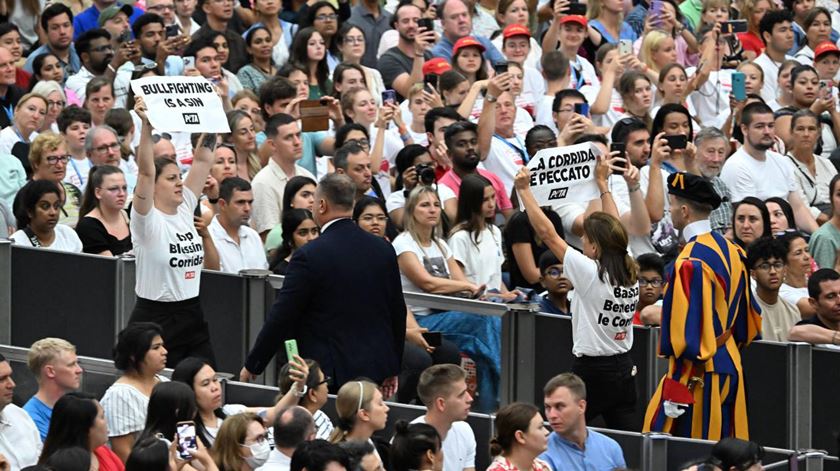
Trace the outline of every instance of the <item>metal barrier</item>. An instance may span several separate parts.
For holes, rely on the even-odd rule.
[[[134,304],[135,261],[130,257],[112,258],[12,246],[8,241],[0,241],[0,343],[28,347],[34,340],[51,335],[66,338],[77,345],[80,354],[96,358],[110,358],[115,333],[125,326]],[[840,394],[840,371],[836,368],[840,351],[798,343],[785,344],[759,341],[742,352],[752,437],[763,445],[788,449],[822,449],[837,453],[837,437],[840,432],[840,410],[831,406]],[[517,400],[541,404],[541,387],[550,377],[571,367],[571,325],[568,318],[534,312],[531,305],[509,305],[418,293],[404,293],[407,304],[502,317],[502,374],[500,396],[503,404]],[[217,351],[220,371],[238,372],[249,348],[255,341],[283,278],[262,270],[247,270],[238,276],[205,270],[200,297]],[[658,329],[636,327],[634,345],[631,354],[638,368],[639,416],[668,364],[657,356]],[[637,447],[632,436],[618,436],[634,450],[638,449],[639,461],[655,463],[656,438],[648,438]],[[86,377],[92,391],[103,391],[107,376],[97,379],[95,371]],[[265,384],[276,385],[276,369],[272,363],[260,380]],[[18,390],[26,391],[35,387],[23,378]],[[26,358],[20,357],[21,362],[15,370],[23,370]]]

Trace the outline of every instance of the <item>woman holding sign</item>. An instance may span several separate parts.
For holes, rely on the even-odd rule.
[[[134,109],[142,122],[140,142],[137,153],[138,176],[131,213],[131,230],[136,260],[136,287],[137,301],[129,322],[155,322],[163,328],[163,339],[168,349],[167,366],[172,367],[185,357],[194,356],[205,358],[211,364],[215,363],[208,330],[198,298],[202,267],[218,264],[218,256],[210,238],[198,233],[194,220],[194,211],[212,165],[216,139],[216,135],[202,135],[194,155],[192,166],[186,181],[182,182],[179,168],[174,161],[163,158],[153,159],[152,128],[147,116],[147,109],[143,99],[137,96]]]
[[[636,370],[629,353],[633,340],[632,320],[639,297],[638,268],[634,260],[628,253],[628,234],[618,219],[604,212],[595,212],[585,219],[583,225],[583,254],[569,247],[542,211],[530,188],[530,172],[523,166],[515,177],[515,186],[529,220],[536,234],[564,264],[564,271],[576,290],[571,303],[574,359],[572,371],[585,381],[588,392],[586,414],[587,422],[602,414],[609,428],[628,430],[639,429],[634,419],[637,396],[635,381]],[[615,206],[608,185],[609,169],[622,169],[610,161],[599,158],[595,172],[602,205],[606,211],[615,213]]]

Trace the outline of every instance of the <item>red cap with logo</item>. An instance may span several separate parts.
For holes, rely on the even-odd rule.
[[[511,24],[506,27],[503,31],[503,38],[506,39],[517,36],[524,36],[531,37],[530,32],[528,28],[522,25],[518,24]]]
[[[815,60],[819,59],[823,55],[832,53],[840,56],[840,48],[835,44],[829,41],[824,41],[817,45],[814,51],[814,58]]]
[[[475,38],[471,36],[467,36],[461,38],[456,41],[453,47],[452,55],[454,56],[458,54],[459,50],[468,47],[475,47],[479,48],[482,53],[485,51],[485,47]]]
[[[425,62],[422,68],[423,75],[440,75],[452,69],[452,67],[445,59],[441,58],[434,58]]]
[[[581,15],[566,15],[560,19],[560,24],[568,23],[571,22],[576,23],[582,26],[582,27],[586,28],[588,23],[586,18]]]

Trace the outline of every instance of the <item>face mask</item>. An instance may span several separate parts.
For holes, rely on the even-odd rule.
[[[262,441],[251,445],[246,445],[250,450],[252,456],[243,458],[252,470],[264,465],[268,459],[271,450],[267,440]]]

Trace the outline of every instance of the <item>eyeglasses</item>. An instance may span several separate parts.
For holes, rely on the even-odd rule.
[[[101,153],[107,152],[113,150],[117,150],[120,148],[120,144],[116,142],[113,142],[115,143],[102,145],[94,148],[94,151]]]
[[[361,217],[360,216],[360,220],[361,220],[368,223],[372,222],[375,220],[376,222],[383,223],[387,222],[387,216],[385,215],[376,215],[368,214]]]
[[[117,193],[122,192],[127,193],[128,186],[124,185],[122,186],[115,186],[103,189],[106,191],[112,193]]]
[[[772,270],[779,271],[783,269],[785,264],[781,262],[769,263],[770,262],[765,262],[756,266],[757,269],[764,271],[768,271]]]
[[[48,107],[57,107],[62,108],[64,107],[66,103],[63,101],[55,101],[49,100],[47,101]]]
[[[62,156],[49,156],[45,158],[46,162],[51,165],[55,165],[60,162],[64,164],[65,164],[69,161],[70,157],[69,155],[66,155]]]
[[[320,15],[315,16],[315,20],[318,21],[335,21],[339,18],[337,14],[322,14]]]
[[[93,52],[102,52],[113,51],[113,49],[112,45],[108,44],[97,47],[90,50]]]
[[[332,378],[328,376],[325,376],[324,380],[320,381],[322,382],[317,383],[315,387],[317,387],[323,384],[331,385]]]
[[[162,139],[166,140],[171,141],[172,137],[169,133],[164,132],[159,134],[154,134],[152,137],[153,143],[157,143]]]
[[[547,276],[554,279],[558,279],[562,277],[563,273],[563,269],[561,268],[549,268],[546,272]]]
[[[659,279],[651,279],[639,278],[639,283],[640,287],[647,286],[657,287],[661,287],[663,284],[663,280]]]
[[[364,44],[365,42],[365,38],[360,36],[356,37],[345,37],[343,41],[344,43],[349,44]]]

